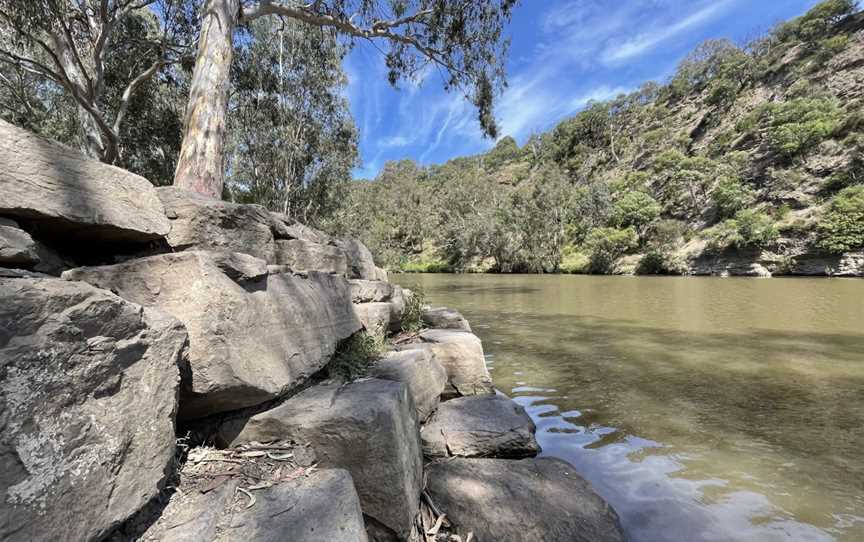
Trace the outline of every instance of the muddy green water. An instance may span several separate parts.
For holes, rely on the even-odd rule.
[[[536,423],[543,454],[562,458],[573,464],[617,510],[632,541],[811,540],[864,541],[864,280],[815,279],[745,279],[458,275],[395,275],[395,281],[407,287],[422,285],[431,303],[460,309],[482,339],[496,387],[524,405]]]

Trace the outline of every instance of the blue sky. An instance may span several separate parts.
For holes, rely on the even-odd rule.
[[[544,131],[584,107],[589,100],[604,100],[635,89],[648,80],[663,82],[673,73],[678,62],[699,43],[712,38],[727,38],[740,43],[762,34],[778,22],[803,14],[819,0],[524,0],[516,10],[508,33],[513,38],[507,65],[509,87],[495,104],[501,135],[512,135],[521,145],[532,133]],[[417,82],[401,82],[398,91],[388,85],[382,54],[368,44],[359,44],[344,62],[349,81],[346,91],[360,134],[361,166],[354,171],[355,178],[374,178],[386,161],[410,157],[423,165],[442,163],[454,157],[479,153],[488,149],[495,143],[482,137],[473,107],[459,93],[445,93],[437,70],[427,69]]]

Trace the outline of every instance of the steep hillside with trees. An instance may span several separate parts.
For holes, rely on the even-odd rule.
[[[522,147],[506,136],[489,152],[424,169],[409,161],[387,164],[375,182],[356,182],[349,203],[329,226],[335,231],[360,236],[391,269],[520,272],[775,274],[843,274],[843,268],[864,264],[864,118],[864,16],[852,0],[826,0],[801,17],[783,24],[743,48],[725,40],[709,41],[691,53],[666,85],[647,83],[637,91],[606,102],[594,103],[548,132],[531,138]]]

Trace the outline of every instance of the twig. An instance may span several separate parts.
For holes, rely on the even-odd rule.
[[[256,499],[252,493],[243,488],[239,487],[237,487],[237,491],[241,492],[247,496],[250,500],[249,504],[244,508],[248,509],[254,506],[256,502]]]

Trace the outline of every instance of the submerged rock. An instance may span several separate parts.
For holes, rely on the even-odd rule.
[[[470,332],[471,330],[469,323],[458,311],[444,307],[437,308],[429,308],[423,311],[422,316],[423,321],[428,327],[439,329],[453,329],[466,331]]]
[[[0,509],[0,540],[17,541],[98,540],[139,510],[159,492],[175,455],[174,417],[176,410],[180,359],[188,336],[178,321],[164,314],[126,301],[106,291],[82,283],[50,278],[0,279],[0,493],[4,501]]]
[[[416,414],[407,388],[401,383],[378,379],[367,379],[344,385],[331,383],[314,386],[289,399],[279,406],[246,419],[227,421],[220,430],[220,439],[232,446],[253,441],[266,442],[288,438],[312,444],[322,468],[345,468],[350,472],[360,498],[363,511],[404,539],[409,537],[414,528],[414,521],[419,509],[419,498],[422,487],[422,460]]]
[[[622,542],[624,538],[616,512],[595,493],[588,482],[576,474],[572,466],[561,460],[549,458],[514,460],[453,458],[430,464],[427,468],[427,491],[435,505],[465,534],[472,531],[477,541],[517,541]]]
[[[446,370],[448,377],[448,384],[443,395],[449,397],[494,393],[492,382],[486,365],[481,341],[477,336],[465,331],[432,329],[420,333],[420,342],[410,343],[398,346],[399,350],[429,349]]]
[[[65,240],[74,239],[100,243],[113,242],[147,242],[168,234],[170,226],[154,187],[148,180],[124,170],[89,158],[75,150],[7,123],[0,121],[0,174],[0,214],[36,224],[44,235],[59,235]]]
[[[282,273],[270,273],[264,261],[243,254],[203,251],[189,251],[137,259],[118,265],[74,269],[64,273],[64,278],[83,281],[114,291],[124,298],[146,306],[157,307],[177,317],[188,329],[190,340],[190,369],[181,403],[181,417],[194,418],[255,405],[284,394],[324,367],[335,351],[338,342],[359,330],[360,324],[355,317],[346,279],[328,274],[310,273],[305,277]]]
[[[535,438],[535,425],[521,406],[503,395],[481,395],[453,399],[442,404],[421,430],[421,438],[424,454],[428,457],[445,457],[449,456],[474,457],[521,458],[538,455],[540,448]]]
[[[401,382],[406,385],[413,399],[419,420],[426,420],[438,405],[442,393],[447,383],[447,375],[443,367],[428,350],[405,350],[407,351],[390,352],[386,354],[369,368],[369,375],[374,377]]]

